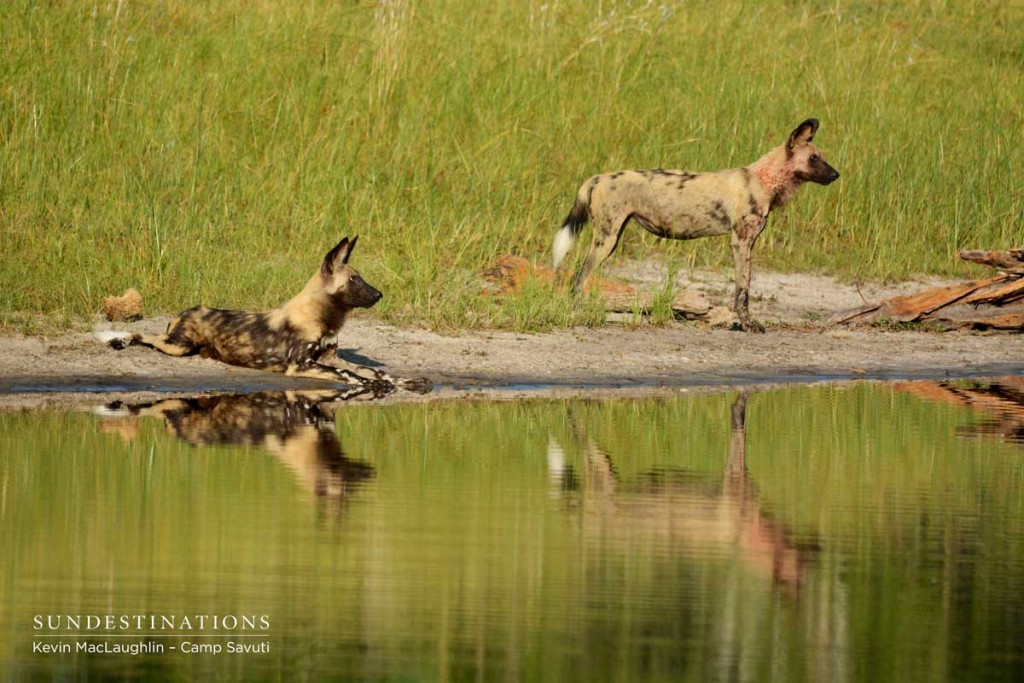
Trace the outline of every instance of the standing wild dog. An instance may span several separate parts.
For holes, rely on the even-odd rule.
[[[763,331],[763,327],[749,319],[749,293],[752,253],[755,242],[765,227],[769,212],[789,201],[805,181],[828,185],[839,177],[838,172],[825,162],[820,151],[811,143],[819,125],[818,119],[807,119],[795,129],[786,142],[746,167],[712,172],[696,173],[678,170],[620,171],[593,176],[584,183],[553,244],[554,266],[558,267],[586,223],[593,217],[594,223],[592,244],[584,262],[573,278],[572,289],[577,294],[582,291],[591,273],[614,252],[626,223],[633,219],[652,234],[671,239],[687,239],[730,234],[736,269],[734,308],[744,331]]]
[[[547,456],[550,479],[560,495],[570,496],[572,514],[579,519],[574,525],[585,537],[596,536],[605,544],[624,540],[629,546],[668,547],[685,555],[687,546],[715,554],[721,547],[755,575],[773,579],[775,584],[798,593],[819,549],[817,542],[795,539],[794,530],[774,517],[762,501],[755,480],[747,468],[746,408],[749,394],[740,393],[731,409],[731,437],[724,474],[717,486],[709,474],[663,467],[637,476],[624,477],[616,470],[614,454],[608,452],[570,412],[569,421],[575,435],[577,458],[570,459],[558,439],[550,435]]]
[[[362,279],[348,262],[358,238],[345,238],[329,251],[318,270],[300,293],[281,306],[268,312],[253,312],[217,309],[199,306],[184,311],[171,321],[164,335],[149,335],[124,332],[107,332],[96,335],[118,351],[132,345],[143,345],[173,356],[185,356],[197,353],[229,364],[283,373],[287,375],[337,381],[363,386],[377,394],[388,393],[399,387],[421,392],[430,386],[426,380],[396,380],[380,370],[356,366],[354,370],[325,364],[321,360],[335,354],[338,345],[327,342],[336,336],[353,308],[370,308],[382,298],[382,294]],[[372,377],[362,376],[357,372],[368,372]]]

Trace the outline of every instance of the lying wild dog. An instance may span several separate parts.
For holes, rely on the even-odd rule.
[[[397,380],[380,370],[359,366],[349,369],[325,364],[322,360],[336,354],[337,345],[327,341],[336,336],[352,309],[372,307],[383,296],[347,264],[358,238],[344,238],[326,255],[319,270],[299,294],[278,308],[268,312],[252,312],[216,309],[199,306],[184,311],[171,321],[164,335],[149,335],[126,332],[104,332],[96,335],[118,351],[132,345],[143,345],[173,356],[185,356],[197,353],[234,365],[283,373],[292,376],[338,381],[367,387],[376,394],[388,393],[398,387],[418,392],[429,390],[429,383],[425,379]]]
[[[371,465],[347,458],[335,430],[335,422],[330,403],[355,398],[362,389],[326,390],[283,392],[259,392],[243,395],[223,395],[159,400],[155,402],[128,404],[116,401],[94,410],[101,418],[100,430],[117,433],[129,441],[138,437],[139,417],[162,417],[168,431],[184,442],[196,447],[215,445],[239,446],[264,450],[274,455],[293,472],[303,488],[326,502],[344,503],[348,493],[374,476],[374,469]]]
[[[805,181],[828,185],[839,177],[838,172],[825,162],[820,151],[811,144],[820,122],[809,118],[795,129],[786,142],[746,167],[701,173],[676,170],[620,171],[593,176],[580,187],[574,204],[553,242],[554,265],[556,270],[586,223],[592,218],[594,223],[592,244],[584,262],[573,278],[572,289],[577,294],[582,291],[591,273],[614,252],[625,225],[632,219],[658,237],[685,239],[730,234],[736,267],[734,309],[744,331],[763,331],[763,327],[749,319],[749,293],[752,253],[755,242],[765,227],[769,213],[789,201]]]

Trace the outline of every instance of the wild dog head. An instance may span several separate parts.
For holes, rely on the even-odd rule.
[[[324,290],[339,308],[370,308],[384,296],[363,279],[355,269],[347,265],[358,238],[343,238],[325,257],[321,266],[320,275]]]
[[[768,190],[771,196],[771,208],[776,208],[789,202],[804,183],[809,182],[826,185],[839,178],[838,172],[823,160],[821,151],[811,143],[818,128],[818,120],[812,118],[804,121],[792,132],[786,142],[774,149],[752,164],[748,168],[758,179],[764,188]]]
[[[827,185],[839,178],[839,173],[825,161],[820,150],[812,144],[813,139],[819,125],[819,120],[811,118],[804,121],[792,132],[785,145],[786,161],[790,166],[793,177],[800,182],[812,182],[822,185]]]

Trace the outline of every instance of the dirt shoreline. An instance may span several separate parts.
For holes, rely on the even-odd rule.
[[[851,329],[829,326],[825,321],[831,315],[869,300],[918,290],[937,281],[856,287],[818,276],[766,273],[756,276],[752,313],[771,327],[766,334],[752,335],[695,323],[677,323],[662,327],[613,323],[591,329],[566,329],[538,335],[501,331],[469,332],[453,336],[387,326],[362,315],[348,322],[339,339],[343,359],[384,367],[396,377],[429,377],[438,387],[428,395],[399,394],[386,398],[387,402],[478,397],[502,399],[530,396],[636,396],[712,387],[858,379],[936,378],[1024,374],[1024,335]],[[322,388],[324,384],[232,367],[205,358],[171,358],[142,347],[113,352],[84,331],[49,337],[0,337],[0,409],[59,407],[119,399],[217,392]],[[718,303],[728,299],[729,278],[713,273],[690,273],[680,278],[680,286],[694,288]],[[634,282],[658,281],[657,265],[633,266],[628,279]],[[153,332],[164,330],[168,319],[163,316],[120,327]]]

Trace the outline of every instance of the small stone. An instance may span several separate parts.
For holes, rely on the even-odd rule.
[[[729,325],[738,320],[734,312],[727,307],[721,306],[714,306],[709,311],[705,319],[712,326],[716,326]]]
[[[672,308],[676,315],[684,317],[687,319],[697,319],[709,315],[712,307],[708,299],[698,292],[691,290],[685,290],[676,296],[672,303]]]

